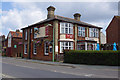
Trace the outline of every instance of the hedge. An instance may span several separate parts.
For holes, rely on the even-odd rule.
[[[64,63],[70,63],[77,64],[81,64],[96,65],[107,65],[116,66],[120,66],[120,51],[105,50],[103,51],[93,51],[83,50],[85,51],[81,50],[71,50],[69,51],[64,51]]]

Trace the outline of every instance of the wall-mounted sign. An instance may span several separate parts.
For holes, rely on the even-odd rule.
[[[48,36],[49,30],[49,26],[45,26],[41,27],[37,27],[39,28],[35,27],[34,30],[34,38],[36,38]]]
[[[14,45],[14,48],[17,48],[17,45]]]
[[[66,34],[66,39],[73,39],[73,34]]]
[[[22,44],[22,42],[17,43],[20,44]]]
[[[58,46],[55,46],[55,52],[58,52]]]

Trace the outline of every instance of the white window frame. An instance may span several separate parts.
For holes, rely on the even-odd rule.
[[[45,42],[44,45],[44,55],[48,55],[47,56],[49,55],[49,46],[47,42]],[[48,53],[46,53],[46,43],[48,46]]]
[[[89,28],[89,32],[90,36],[89,34],[90,37],[94,37],[98,38],[99,36],[99,29],[95,28]]]
[[[11,47],[11,40],[12,38],[11,33],[9,33],[8,38],[8,47]]]
[[[33,54],[36,55],[37,53],[37,44],[35,43],[33,47]]]
[[[27,30],[25,30],[25,40],[27,40]]]
[[[78,26],[78,36],[83,37],[85,37],[85,27]]]
[[[52,46],[49,46],[49,52],[52,53],[53,51],[53,50]],[[52,48],[52,52],[51,50]]]
[[[33,32],[31,27],[31,34]]]
[[[67,49],[70,50],[68,49],[73,50],[74,45],[73,42],[64,42],[60,42],[60,53],[63,53],[63,50]],[[65,44],[67,43],[69,45],[66,46]]]
[[[60,33],[65,34],[73,34],[73,24],[71,23],[64,22],[60,22]]]
[[[24,48],[24,54],[27,54],[27,47],[28,49],[27,43],[25,43]]]

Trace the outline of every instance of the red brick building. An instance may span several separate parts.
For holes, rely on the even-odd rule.
[[[22,41],[22,32],[21,32],[18,30],[14,31],[10,31],[8,35],[6,40],[3,41],[3,48],[5,48],[4,51],[6,55],[6,56],[11,57],[21,57],[23,51],[21,50],[23,49],[22,46],[23,48]]]
[[[5,39],[5,35],[1,35],[0,38],[0,52],[1,54],[3,49],[2,48],[2,41],[6,40]]]
[[[107,48],[111,50],[113,45],[111,45],[115,42],[116,42],[118,47],[116,48],[120,49],[120,16],[114,16],[112,20],[106,30],[107,46]]]
[[[96,48],[96,44],[99,43],[100,43],[100,30],[103,28],[95,26],[81,21],[80,18],[81,15],[78,13],[74,14],[74,19],[60,16],[56,15],[54,15],[55,8],[52,6],[51,6],[47,8],[48,12],[47,19],[44,20],[37,23],[24,28],[22,28],[23,32],[23,43],[24,45],[23,54],[24,52],[23,56],[24,58],[28,58],[44,60],[51,60],[55,58],[55,59],[60,60],[60,57],[63,56],[63,50],[68,49],[76,50],[74,49],[83,50],[95,50]]]
[[[6,55],[7,45],[7,39],[4,39],[2,42],[2,55]]]

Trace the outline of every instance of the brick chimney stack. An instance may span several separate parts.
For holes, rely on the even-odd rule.
[[[49,6],[47,9],[48,12],[47,19],[52,18],[54,17],[54,13],[55,9],[53,6]]]
[[[74,14],[74,19],[80,21],[81,14],[77,13]]]

